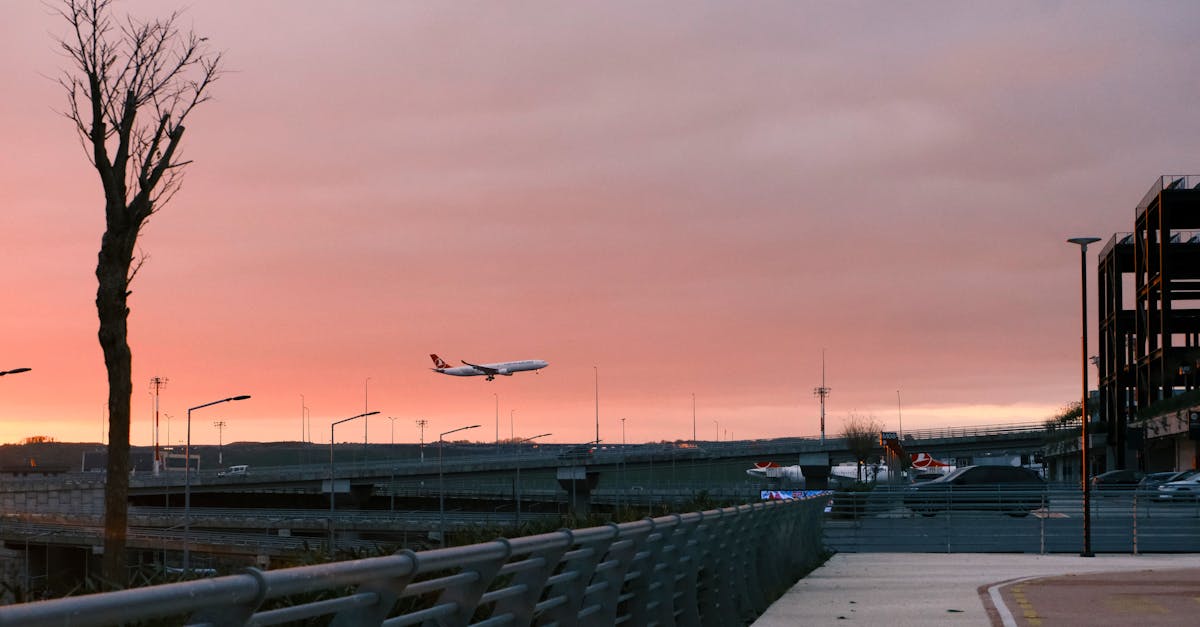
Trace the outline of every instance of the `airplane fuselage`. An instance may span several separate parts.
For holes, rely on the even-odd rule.
[[[548,366],[548,362],[543,360],[523,360],[484,364],[473,364],[463,361],[464,366],[449,367],[435,355],[431,355],[437,367],[431,369],[435,372],[452,376],[485,376],[488,381],[493,380],[495,376],[512,376],[515,372],[535,371]]]

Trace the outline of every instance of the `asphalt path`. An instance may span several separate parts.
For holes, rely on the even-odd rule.
[[[1170,569],[1064,575],[1052,577],[1035,577],[990,587],[984,602],[991,605],[992,624],[1001,627],[1035,627],[1084,624],[1094,627],[1124,627],[1130,625],[1141,627],[1157,627],[1200,624],[1200,568],[1174,570]]]
[[[1194,598],[1200,595],[1200,555],[1099,555],[1089,558],[1072,555],[881,553],[839,553],[794,585],[754,623],[755,627],[790,627],[796,625],[846,625],[935,627],[946,625],[1004,626],[1021,625],[1133,625],[1140,627],[1200,624],[1200,604]],[[1025,617],[1025,607],[1017,602],[1019,591],[1037,616]],[[1014,622],[1002,622],[1006,611]]]

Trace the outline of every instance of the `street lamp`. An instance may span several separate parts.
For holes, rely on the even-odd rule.
[[[1083,557],[1094,557],[1091,545],[1090,492],[1088,458],[1089,439],[1088,430],[1089,415],[1087,409],[1088,386],[1087,381],[1087,324],[1086,251],[1089,244],[1100,241],[1099,237],[1079,237],[1066,240],[1080,246],[1081,274],[1081,323],[1082,327],[1081,338],[1081,378],[1082,382],[1081,403],[1081,462],[1083,525],[1083,548],[1080,554]]]
[[[189,408],[187,416],[187,437],[185,445],[185,501],[184,524],[183,553],[183,571],[186,576],[190,571],[190,458],[190,428],[192,411],[222,403],[249,399],[250,395],[241,395],[230,397]]]
[[[390,428],[391,426],[390,433],[390,444],[394,447],[394,426],[395,422],[399,417],[387,417],[391,423]]]
[[[0,371],[0,376],[5,376],[5,375],[21,373],[30,371],[32,368],[18,368],[5,371]]]
[[[465,426],[439,434],[438,443],[438,473],[439,495],[439,541],[441,546],[445,548],[445,521],[444,498],[443,461],[442,446],[444,436],[456,432],[480,427],[480,425]]]
[[[330,509],[329,532],[329,555],[332,557],[335,551],[335,525],[334,521],[335,509],[335,492],[334,455],[334,428],[336,425],[379,413],[379,411],[364,413],[331,423],[329,470]]]
[[[516,483],[515,492],[515,522],[518,529],[520,525],[521,507],[521,481],[520,477],[521,469],[521,456],[522,450],[520,445],[527,442],[540,438],[552,435],[552,433],[544,433],[519,440],[516,444],[517,449]]]
[[[720,440],[720,435],[719,420],[714,419],[713,421],[715,426],[715,431],[716,441],[719,442]]]

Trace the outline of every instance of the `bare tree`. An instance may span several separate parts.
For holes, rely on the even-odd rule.
[[[95,270],[98,281],[96,303],[99,321],[98,336],[105,360],[109,390],[109,450],[106,482],[103,575],[107,585],[124,585],[128,487],[130,471],[129,442],[131,392],[131,353],[128,343],[129,285],[146,258],[135,254],[137,238],[145,222],[178,191],[185,162],[178,154],[186,117],[198,105],[208,99],[208,89],[219,75],[220,54],[210,52],[203,38],[178,30],[179,12],[162,19],[145,22],[112,16],[111,0],[63,0],[58,12],[68,23],[72,31],[59,42],[73,64],[59,80],[67,95],[66,117],[72,121],[93,166],[97,171],[104,191],[106,223]]]
[[[882,424],[875,416],[865,416],[851,413],[845,420],[842,435],[845,439],[848,450],[855,456],[857,462],[856,475],[858,481],[862,481],[862,468],[879,446],[879,440]]]

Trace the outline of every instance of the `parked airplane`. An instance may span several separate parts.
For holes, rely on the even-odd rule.
[[[760,462],[745,472],[749,475],[758,478],[779,478],[802,483],[804,479],[800,466],[782,466],[773,462]],[[929,453],[916,453],[911,455],[913,471],[927,473],[932,472],[947,473],[955,469],[954,465],[935,459]],[[851,482],[858,480],[860,476],[857,464],[852,462],[835,465],[831,469],[831,483],[847,480]],[[890,476],[888,466],[880,464],[864,464],[861,471],[861,481],[887,481]]]
[[[911,466],[916,469],[936,471],[949,471],[955,469],[954,465],[934,458],[928,453],[915,453],[911,455]]]
[[[486,380],[491,381],[496,375],[511,376],[514,372],[529,371],[534,371],[548,366],[548,362],[541,360],[526,360],[485,364],[473,364],[463,361],[464,366],[458,367],[451,367],[435,353],[430,355],[435,365],[434,372],[455,376],[486,376]]]

